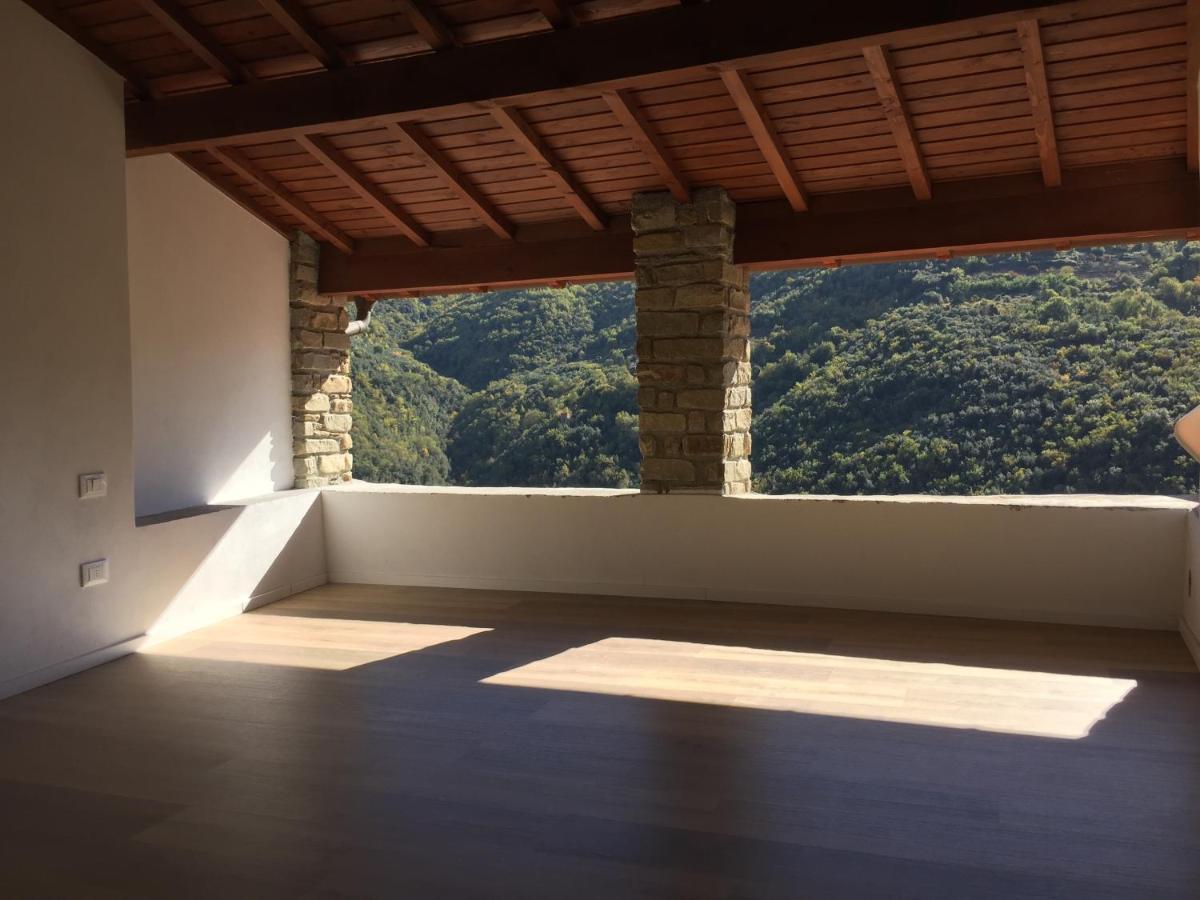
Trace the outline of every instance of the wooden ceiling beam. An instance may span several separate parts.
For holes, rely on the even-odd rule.
[[[1059,187],[1062,182],[1061,166],[1057,146],[1053,114],[1047,78],[1039,23],[1035,18],[1018,23],[1017,28],[1021,49],[1026,83],[1028,90],[1045,187]]]
[[[434,51],[459,46],[457,38],[438,12],[424,0],[398,0],[413,27]]]
[[[851,5],[822,0],[819,12],[810,4],[781,4],[776,0],[715,0],[697,5],[667,7],[637,15],[590,23],[587,27],[550,30],[515,39],[474,44],[449,53],[425,54],[278,79],[265,79],[234,91],[204,91],[165,98],[131,108],[126,118],[128,149],[135,154],[202,148],[211,143],[242,144],[349,126],[377,127],[382,119],[420,119],[471,113],[483,102],[529,105],[681,77],[710,75],[712,66],[793,65],[810,58],[814,48],[851,54],[898,37],[921,44],[945,41],[968,30],[1004,30],[1031,16],[1027,0],[917,0]],[[1075,1],[1052,0],[1039,9]]]
[[[353,253],[354,241],[317,211],[282,185],[271,175],[260,168],[235,147],[213,147],[208,150],[215,158],[236,174],[260,185],[286,210],[302,222],[318,236],[346,253]]]
[[[663,183],[677,200],[684,203],[690,198],[690,188],[678,168],[669,149],[657,133],[653,125],[645,116],[632,92],[627,90],[604,91],[603,96],[611,111],[629,136],[661,178]]]
[[[1187,148],[1186,155],[1189,171],[1200,172],[1200,0],[1187,0],[1186,17],[1187,34],[1186,97]]]
[[[863,48],[863,53],[886,119],[891,130],[914,193],[919,200],[930,200],[932,195],[930,180],[926,169],[910,114],[904,102],[889,53],[886,47],[881,45],[872,45]]]
[[[493,116],[510,139],[520,147],[542,173],[568,201],[590,227],[596,230],[603,230],[607,223],[607,217],[559,160],[552,149],[528,122],[516,107],[497,106],[492,109]]]
[[[115,54],[105,45],[94,39],[87,30],[76,25],[65,12],[61,11],[53,0],[25,0],[30,7],[124,79],[132,95],[139,100],[148,99],[152,96],[152,92],[145,80],[126,62]]]
[[[508,241],[514,237],[514,227],[502,213],[459,171],[457,167],[432,141],[418,126],[412,123],[392,123],[387,127],[391,136],[401,144],[406,152],[435,173],[443,183],[465,203],[490,231]]]
[[[347,187],[354,192],[417,246],[426,247],[430,242],[429,235],[417,221],[394,202],[390,197],[358,171],[351,160],[342,153],[329,139],[321,135],[314,134],[297,137],[297,142],[320,163],[328,169]]]
[[[850,264],[1200,236],[1200,185],[1180,160],[1094,167],[1065,171],[1063,187],[1047,192],[1038,173],[943,183],[933,200],[915,205],[907,188],[813,196],[809,212],[799,217],[782,200],[739,204],[735,262],[757,269]],[[465,290],[481,285],[497,287],[630,277],[633,269],[632,239],[624,218],[603,232],[587,232],[576,222],[524,227],[512,245],[484,235],[440,235],[431,248],[413,249],[396,239],[363,241],[353,257],[335,253],[322,257],[321,290],[333,294]]]
[[[578,25],[578,18],[568,0],[533,0],[534,5],[554,28],[559,29]]]
[[[231,84],[239,84],[255,80],[242,64],[202,26],[196,22],[189,11],[175,0],[137,0],[143,9],[169,31],[197,57]]]
[[[761,100],[752,86],[746,73],[740,70],[728,69],[721,72],[722,79],[759,149],[793,209],[798,212],[808,209],[808,198],[790,157]]]
[[[224,181],[213,176],[207,169],[192,158],[193,153],[179,153],[175,155],[178,160],[237,205],[277,233],[284,237],[290,237],[289,229],[260,207],[256,199]]]
[[[303,8],[293,0],[257,0],[260,4],[309,54],[315,58],[327,69],[335,69],[346,65],[346,58],[340,46],[321,28],[314,23]]]

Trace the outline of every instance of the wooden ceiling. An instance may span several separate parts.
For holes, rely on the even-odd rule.
[[[323,287],[340,292],[396,292],[620,276],[633,269],[626,219],[633,193],[721,185],[741,204],[738,260],[757,266],[822,263],[1192,234],[1200,229],[1197,75],[1200,71],[1200,0],[1076,0],[1031,8],[1001,0],[857,4],[753,0],[585,0],[56,0],[28,1],[127,77],[130,153],[171,152],[281,232],[301,228],[342,252],[330,253]]]

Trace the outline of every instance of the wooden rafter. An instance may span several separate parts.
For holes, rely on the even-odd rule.
[[[1045,187],[1059,187],[1062,183],[1062,175],[1059,157],[1039,24],[1035,18],[1018,23],[1017,30],[1020,42],[1026,83],[1028,88]]]
[[[1200,188],[1180,160],[1092,167],[1064,172],[1064,187],[1052,192],[1042,188],[1040,176],[1026,174],[941,183],[937,198],[922,204],[897,202],[897,188],[857,192],[851,197],[817,196],[809,213],[799,217],[782,200],[739,204],[735,262],[756,269],[888,261],[1187,237],[1200,235]],[[402,246],[398,239],[364,241],[355,255],[322,257],[321,290],[331,294],[364,293],[412,290],[436,291],[628,277],[634,268],[631,235],[620,221],[604,232],[559,233],[565,230],[526,226],[515,244],[472,242],[423,250]]]
[[[558,29],[570,27],[578,24],[578,18],[568,0],[533,0],[533,3],[554,28]]]
[[[545,177],[560,191],[571,205],[593,229],[600,230],[606,228],[606,216],[576,181],[572,175],[557,158],[554,152],[515,107],[498,106],[493,108],[493,116],[505,132],[532,160]]]
[[[458,41],[439,13],[424,0],[399,0],[399,4],[404,10],[415,31],[436,51],[459,45]]]
[[[903,100],[889,52],[883,45],[872,45],[863,48],[863,53],[886,119],[891,130],[914,193],[919,200],[930,200],[932,195],[930,182],[909,112]]]
[[[346,64],[346,58],[340,46],[321,28],[314,23],[303,8],[293,0],[258,0],[264,9],[311,55],[315,58],[327,69],[338,68]]]
[[[148,99],[152,93],[147,84],[131,66],[112,52],[107,46],[96,40],[84,29],[72,22],[66,14],[59,10],[54,0],[25,0],[31,7],[44,18],[79,44],[124,79],[132,95],[138,99]]]
[[[603,96],[613,114],[659,175],[665,185],[677,200],[685,203],[690,195],[690,189],[677,167],[670,152],[642,111],[633,93],[628,90],[605,91]]]
[[[870,16],[848,7],[843,15],[813,16],[806,4],[781,4],[776,0],[714,0],[694,6],[670,6],[634,16],[619,17],[578,28],[537,32],[517,39],[472,44],[452,53],[420,54],[358,66],[261,81],[246,90],[194,92],[140,104],[127,111],[127,147],[135,154],[202,148],[210,143],[242,143],[251,138],[273,140],[344,125],[374,126],[381,119],[423,119],[471,113],[487,100],[525,105],[596,96],[601,90],[709,75],[714,65],[794,65],[811,59],[814,47],[829,47],[851,54],[879,41],[880,34],[904,31],[906,42],[941,43],[962,32],[962,20],[977,16],[970,28],[1002,30],[1029,16],[1029,0],[926,0],[872,5]],[[1051,0],[1046,7],[1080,0]]]
[[[414,218],[402,209],[377,186],[360,173],[349,159],[327,138],[321,135],[312,134],[299,136],[296,141],[308,152],[335,175],[343,184],[372,206],[376,211],[414,243],[423,248],[431,243],[428,233]]]
[[[175,0],[137,0],[142,7],[177,38],[204,63],[233,85],[253,80],[252,76],[239,61],[202,26],[196,22],[189,11]]]
[[[259,167],[235,147],[213,147],[208,150],[215,158],[238,175],[259,184],[285,209],[324,239],[346,253],[354,252],[354,241],[316,210],[282,185],[271,175]]]
[[[721,72],[721,77],[758,147],[794,211],[805,211],[809,204],[808,198],[788,153],[761,100],[743,71],[730,69]]]
[[[178,160],[244,210],[284,237],[289,237],[289,230],[259,205],[257,199],[222,180],[213,176],[206,168],[193,159],[191,153],[179,153],[175,155]]]
[[[1189,171],[1200,172],[1200,0],[1187,0],[1186,16],[1187,32],[1186,102],[1187,144],[1187,160]]]
[[[456,194],[493,233],[508,240],[514,238],[514,227],[500,211],[473,185],[469,182],[456,166],[430,139],[418,126],[412,123],[393,123],[387,127],[392,137],[402,144],[407,152],[436,174],[450,190]]]

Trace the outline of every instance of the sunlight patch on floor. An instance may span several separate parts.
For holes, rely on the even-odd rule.
[[[141,649],[142,653],[205,660],[340,671],[458,640],[492,630],[478,627],[272,615],[247,614]]]
[[[487,684],[688,702],[1067,739],[1080,739],[1136,686],[1136,680],[945,664],[614,637],[576,648],[484,679]]]

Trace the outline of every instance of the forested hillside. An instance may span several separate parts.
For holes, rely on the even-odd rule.
[[[1200,244],[1167,243],[1103,249],[771,273],[753,279],[755,489],[773,493],[1189,492],[1198,470],[1172,441],[1170,423],[1200,399]],[[355,476],[372,481],[433,484],[630,487],[637,484],[636,381],[633,376],[633,291],[626,283],[389,301],[377,305],[371,331],[354,341]]]

